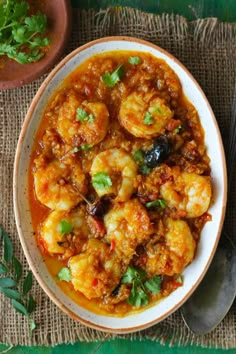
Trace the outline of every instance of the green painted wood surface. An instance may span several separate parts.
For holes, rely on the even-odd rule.
[[[82,342],[78,342],[74,345],[68,344],[59,345],[53,348],[45,347],[22,347],[18,346],[11,349],[8,353],[13,354],[62,354],[66,353],[73,354],[91,354],[96,352],[98,354],[141,354],[145,353],[150,354],[155,354],[159,353],[164,354],[236,354],[236,349],[228,349],[230,350],[204,348],[193,346],[179,347],[175,346],[171,347],[147,340],[141,342],[137,340],[133,341],[118,339],[112,341],[103,343],[95,342],[90,343]],[[201,18],[210,16],[217,17],[223,21],[236,21],[236,0],[124,0],[71,0],[73,7],[86,9],[91,8],[105,8],[109,6],[128,6],[155,13],[161,13],[163,12],[179,14],[185,16],[188,20],[192,20],[197,17]],[[0,354],[8,348],[8,346],[0,344]]]
[[[145,11],[156,13],[162,13],[162,12],[179,14],[185,16],[189,20],[197,19],[195,17],[204,18],[209,16],[212,17],[217,17],[223,21],[236,21],[236,0],[71,0],[73,6],[79,8],[94,8],[98,9],[101,8],[106,8],[109,6],[129,6],[134,8],[138,8]]]
[[[87,343],[83,342],[77,343],[73,345],[60,345],[53,348],[39,347],[16,347],[10,350],[9,354],[63,354],[67,353],[72,354],[94,354],[92,353],[101,354],[147,354],[215,354],[236,354],[236,349],[231,349],[227,350],[217,349],[202,348],[194,346],[179,347],[173,346],[174,347],[164,346],[155,342],[148,340],[141,342],[137,340],[133,341],[129,341],[120,339],[109,342],[106,342],[102,344],[91,342],[93,343]],[[0,352],[5,349],[8,347],[0,345]]]

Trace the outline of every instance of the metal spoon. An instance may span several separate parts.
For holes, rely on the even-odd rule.
[[[229,310],[236,296],[236,249],[225,230],[223,230],[223,233],[213,260],[204,278],[196,290],[183,306],[181,309],[181,313],[185,323],[192,332],[198,335],[206,334],[213,330],[223,319]],[[236,153],[236,84],[235,86],[235,90],[232,114],[227,155],[228,175],[229,197],[232,184]]]

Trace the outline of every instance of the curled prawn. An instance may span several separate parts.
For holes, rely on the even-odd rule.
[[[50,213],[44,222],[40,230],[39,240],[43,244],[44,248],[49,254],[53,254],[64,255],[64,258],[67,258],[71,256],[75,253],[80,253],[84,245],[87,241],[87,236],[89,232],[88,226],[85,220],[85,212],[83,208],[78,209],[74,209],[73,211],[67,212],[59,210],[55,210]],[[63,223],[68,223],[66,224],[71,228],[65,232],[62,227]]]
[[[104,220],[105,225],[107,232],[106,239],[111,245],[111,249],[117,253],[120,258],[125,259],[129,261],[135,253],[135,250],[137,246],[147,240],[153,231],[149,217],[146,210],[137,199],[133,199],[124,203],[120,203],[116,205],[105,215]]]
[[[198,175],[199,174],[184,172],[180,171],[179,167],[173,167],[172,170],[172,178],[170,179],[160,187],[160,193],[163,199],[167,202],[168,206],[173,207],[185,213],[187,218],[195,218],[200,216],[205,213],[208,209],[210,204],[212,192],[211,187],[210,177]]]
[[[93,185],[97,193],[100,197],[107,194],[113,194],[117,195],[116,201],[127,201],[130,197],[133,192],[136,180],[137,172],[137,165],[133,160],[128,153],[121,149],[114,148],[102,152],[97,155],[94,159],[91,168],[90,172],[92,180]],[[106,174],[109,178],[109,184],[104,186],[94,183],[93,182],[94,178],[99,174]]]
[[[59,111],[57,126],[57,131],[66,143],[72,146],[88,145],[92,146],[103,140],[107,132],[109,120],[109,113],[105,104],[101,102],[90,102],[83,100],[83,98],[78,96],[74,91],[71,91],[67,96],[66,100],[61,107]]]
[[[163,134],[168,123],[173,116],[173,113],[162,98],[159,97],[154,93],[133,92],[127,97],[123,101],[121,105],[119,115],[120,123],[132,134],[137,137],[150,139],[151,138]]]
[[[35,168],[33,173],[34,177],[35,193],[38,200],[44,205],[51,209],[64,210],[70,210],[81,201],[81,192],[83,195],[86,191],[85,175],[83,173],[79,162],[77,161],[72,165],[66,164],[57,159],[48,162],[46,157],[40,155],[35,162]]]
[[[168,218],[165,224],[166,228],[166,232],[163,240],[154,245],[151,244],[147,249],[148,259],[147,257],[146,268],[147,272],[152,275],[157,274],[172,276],[176,274],[181,273],[186,266],[193,260],[196,244],[189,227],[185,221],[181,220],[175,220]]]
[[[110,294],[119,283],[121,275],[121,263],[115,254],[109,251],[109,246],[101,241],[94,239],[90,239],[87,244],[87,248],[85,252],[70,258],[69,263],[69,267],[71,271],[71,281],[75,289],[79,291],[89,299],[96,298]]]

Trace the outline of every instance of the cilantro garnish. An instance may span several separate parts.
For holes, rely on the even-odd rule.
[[[57,276],[59,280],[63,280],[69,282],[71,279],[71,272],[69,268],[65,267],[63,267],[59,272]]]
[[[162,279],[159,275],[154,275],[151,279],[145,281],[147,275],[145,271],[139,268],[134,268],[136,267],[129,266],[126,271],[122,278],[121,282],[124,283],[132,284],[130,295],[127,301],[130,305],[137,307],[144,306],[148,304],[149,300],[147,292],[152,294],[156,294],[160,292]]]
[[[110,177],[108,173],[103,172],[99,172],[95,174],[94,174],[92,178],[92,184],[95,188],[100,189],[106,189],[113,185]]]
[[[145,282],[144,285],[147,290],[153,294],[157,294],[159,293],[161,289],[161,285],[162,279],[160,276],[156,275],[154,275],[154,276]]]
[[[80,120],[82,123],[86,123],[87,122],[92,123],[94,121],[95,117],[91,114],[87,113],[84,109],[80,108],[78,108],[76,112],[76,120]]]
[[[156,200],[149,202],[148,202],[144,205],[148,208],[150,208],[161,207],[162,209],[166,208],[167,204],[165,200],[161,199],[156,199]]]
[[[150,112],[146,112],[144,117],[144,121],[143,121],[145,125],[149,125],[153,124],[154,120],[154,118],[151,114]]]
[[[133,155],[133,157],[135,161],[135,162],[140,163],[140,162],[142,163],[144,159],[144,151],[141,149],[139,149],[135,151]]]
[[[79,152],[79,148],[77,147],[76,147],[72,149],[71,152],[73,154]]]
[[[163,111],[158,107],[156,107],[155,109],[155,113],[156,112],[161,115],[163,114]]]
[[[135,56],[131,57],[133,56],[129,57],[128,62],[129,60],[129,63],[133,65],[137,65],[141,63],[142,62],[140,58],[141,57]]]
[[[182,129],[182,125],[180,124],[179,126],[175,128],[173,132],[176,134],[180,133]]]
[[[81,145],[81,150],[86,151],[92,149],[92,146],[87,144],[83,144],[85,145]]]
[[[102,77],[103,82],[109,87],[111,88],[113,87],[120,81],[124,74],[124,70],[123,65],[121,65],[116,68],[116,69],[112,74],[108,73],[105,73]]]
[[[43,34],[45,33],[47,25],[47,17],[39,12],[35,15],[28,16],[29,6],[28,1],[22,1],[9,0],[0,2],[0,55],[5,55],[21,64],[25,64],[37,61],[45,55],[41,50],[41,47],[47,46],[50,42],[49,38],[45,38]]]
[[[71,233],[73,228],[72,225],[65,220],[61,220],[59,224],[59,230],[62,235],[68,234]]]
[[[139,149],[135,151],[133,155],[133,158],[138,165],[139,167],[139,173],[145,175],[149,174],[151,170],[144,162],[144,158],[145,152],[141,149]]]

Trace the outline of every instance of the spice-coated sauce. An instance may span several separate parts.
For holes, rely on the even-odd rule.
[[[209,161],[204,143],[204,135],[196,109],[184,95],[178,77],[164,61],[144,52],[116,51],[95,55],[88,59],[67,77],[49,101],[45,110],[41,124],[35,138],[35,143],[32,153],[29,177],[31,216],[40,251],[54,279],[64,292],[80,305],[94,312],[120,316],[154,303],[182,285],[181,273],[194,257],[201,230],[210,217],[207,213],[211,199],[211,185]]]

